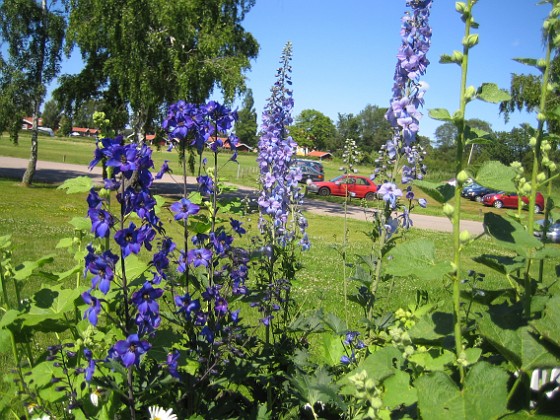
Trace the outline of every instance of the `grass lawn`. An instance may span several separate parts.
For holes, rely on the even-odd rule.
[[[87,166],[92,159],[95,143],[94,139],[66,138],[40,136],[39,147],[39,159],[43,160],[76,164]],[[259,175],[255,153],[240,153],[236,163],[227,160],[232,156],[227,153],[221,153],[218,165],[220,178],[224,181],[239,185],[257,188]],[[14,146],[6,136],[0,138],[0,156],[18,157],[28,159],[30,151],[30,134],[26,132],[21,132],[19,146]],[[153,158],[156,171],[167,159],[174,173],[178,174],[182,173],[177,153],[173,151],[168,153],[165,149],[158,150],[154,149]],[[464,199],[462,209],[463,218],[473,220],[482,221],[484,213],[497,210],[487,207],[479,203]],[[424,209],[418,206],[414,209],[415,213],[442,216],[441,205],[425,195],[422,191],[415,189],[416,198],[427,198],[429,203],[428,207]],[[326,179],[331,179],[340,174],[341,161],[337,159],[329,161],[323,161]],[[427,180],[437,182],[451,177],[436,171],[433,175],[428,174]],[[342,203],[344,199],[340,197],[323,197],[313,194],[309,198],[326,200],[334,202]],[[554,186],[552,195],[556,203],[560,203],[560,180]],[[370,174],[373,168],[369,166],[357,166],[358,172],[362,174]],[[204,155],[209,161],[209,165],[212,165],[213,154],[206,150]],[[359,206],[359,200],[354,200],[350,202]]]

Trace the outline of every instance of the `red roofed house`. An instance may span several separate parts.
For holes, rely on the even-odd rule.
[[[32,128],[33,122],[33,118],[31,117],[24,117],[22,120],[22,129],[27,130],[31,130]],[[44,119],[40,118],[38,120],[38,125],[40,128],[43,124],[43,120]]]
[[[72,127],[72,130],[70,135],[76,137],[95,137],[99,134],[99,130],[97,129],[90,128],[76,127]]]
[[[305,156],[311,157],[315,157],[319,159],[319,160],[328,159],[332,159],[332,154],[328,152],[318,151],[311,151]]]

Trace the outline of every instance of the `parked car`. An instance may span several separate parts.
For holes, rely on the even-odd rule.
[[[323,166],[320,162],[312,160],[304,159],[296,159],[294,164],[301,168],[302,176],[301,183],[306,183],[318,181],[324,181],[324,170]]]
[[[333,195],[338,196],[346,196],[358,198],[364,198],[368,200],[376,199],[377,185],[366,176],[352,175],[341,175],[331,180],[323,182],[313,182],[307,186],[307,191],[313,193],[323,196]]]
[[[469,199],[474,201],[481,202],[483,196],[491,193],[495,193],[499,191],[489,188],[488,188],[474,182],[469,185],[463,188],[461,192],[461,196]]]
[[[500,208],[504,207],[509,208],[518,208],[518,195],[514,193],[498,192],[485,195],[482,200],[483,204],[487,206],[492,206],[496,208]],[[538,191],[536,196],[535,211],[536,213],[540,213],[544,208],[544,199],[543,195]],[[524,204],[528,205],[529,201],[528,197],[522,195],[521,199]]]
[[[555,222],[551,219],[546,233],[546,238],[547,242],[560,243],[560,219]],[[534,231],[534,235],[539,238],[542,238],[544,229],[544,219],[536,222],[537,227]]]

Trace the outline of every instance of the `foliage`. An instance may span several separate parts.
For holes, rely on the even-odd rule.
[[[329,117],[316,110],[305,109],[296,117],[293,130],[298,135],[294,135],[297,142],[302,146],[307,147],[311,150],[319,150],[332,149],[332,144],[336,134],[336,129]]]
[[[62,80],[58,98],[65,104],[74,104],[74,111],[81,106],[89,95],[98,95],[107,90],[106,98],[116,98],[116,104],[110,108],[117,111],[124,105],[132,108],[131,125],[137,135],[142,135],[148,130],[153,130],[155,121],[159,118],[161,104],[176,102],[181,97],[198,104],[204,102],[215,87],[219,87],[230,101],[244,84],[243,72],[249,68],[249,60],[255,57],[258,51],[258,45],[252,35],[246,32],[241,25],[245,15],[254,4],[254,0],[215,0],[204,2],[193,0],[169,2],[159,0],[141,1],[132,0],[124,2],[88,1],[70,2],[69,35],[69,44],[78,46],[86,62],[86,67],[79,75]],[[74,87],[85,80],[86,84],[74,93]],[[107,109],[101,109],[110,117],[114,115]]]
[[[235,125],[235,131],[241,143],[247,144],[252,147],[257,145],[257,115],[254,106],[254,100],[252,92],[249,88],[245,95],[242,108],[238,112],[238,119]]]

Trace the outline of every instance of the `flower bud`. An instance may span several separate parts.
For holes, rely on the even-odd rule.
[[[557,166],[554,162],[550,161],[548,165],[548,167],[551,172],[555,172],[557,168]]]
[[[465,183],[470,179],[470,175],[464,170],[461,170],[457,175],[456,179],[460,186],[461,185]]]
[[[467,87],[464,94],[466,100],[469,101],[473,99],[476,93],[476,89],[475,87],[471,85],[472,86]]]
[[[535,146],[537,141],[536,137],[531,137],[529,141],[529,145],[532,147],[534,147]]]
[[[544,172],[540,172],[537,176],[537,180],[539,183],[545,181],[546,179],[546,174]]]
[[[448,218],[452,218],[454,213],[454,208],[451,204],[447,203],[446,202],[443,206],[443,212]]]
[[[469,34],[469,35],[463,38],[462,45],[468,48],[474,47],[474,46],[478,44],[479,37],[478,34]]]
[[[466,243],[470,241],[471,239],[471,235],[469,231],[465,230],[464,230],[460,232],[459,239],[461,243]]]
[[[524,194],[530,194],[532,190],[532,187],[530,183],[524,183],[521,187],[521,192]]]
[[[467,5],[463,2],[457,2],[456,1],[455,6],[456,11],[462,14],[467,10]]]
[[[540,112],[537,115],[537,120],[542,122],[546,120],[546,117],[544,113]]]

